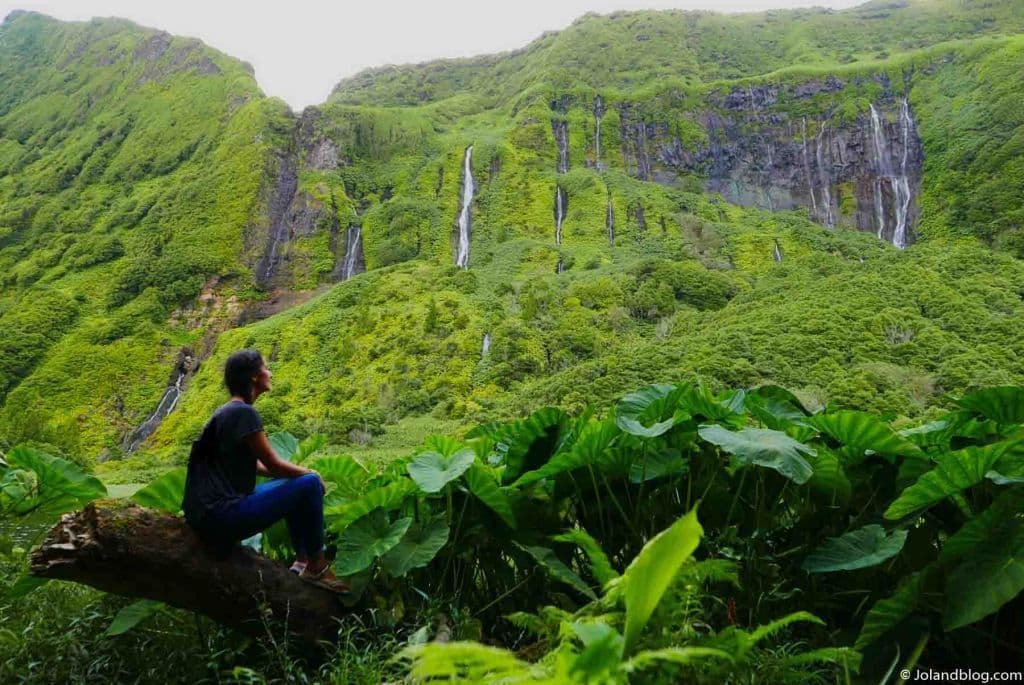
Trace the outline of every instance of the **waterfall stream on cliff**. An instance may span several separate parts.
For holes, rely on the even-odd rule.
[[[601,124],[605,110],[603,100],[600,95],[595,97],[594,106],[595,130],[595,166],[599,171],[602,170],[601,157]]]
[[[278,253],[280,243],[285,240],[288,229],[288,210],[295,197],[298,184],[298,176],[296,168],[296,160],[292,154],[288,154],[281,158],[279,171],[274,194],[271,199],[269,209],[271,224],[272,243],[265,257],[266,261],[263,272],[263,282],[269,282],[278,263]]]
[[[609,196],[606,212],[606,224],[609,246],[614,246],[615,238],[615,234],[614,211],[610,197]]]
[[[128,442],[127,452],[132,452],[147,438],[152,434],[160,423],[174,408],[181,395],[183,382],[188,372],[180,370],[174,383],[168,386],[153,414],[133,432]]]
[[[487,355],[490,349],[491,345],[491,338],[490,333],[485,332],[482,339],[481,356],[482,357]]]
[[[556,220],[556,232],[555,237],[556,241],[556,245],[561,245],[562,237],[562,229],[564,218],[565,205],[564,192],[559,186],[556,186],[556,212],[555,216]]]
[[[552,121],[552,129],[557,146],[558,156],[556,168],[558,173],[563,173],[567,172],[569,168],[568,147],[568,123],[564,121]]]
[[[348,227],[346,234],[345,256],[342,274],[342,281],[347,280],[357,274],[358,262],[358,255],[361,250],[361,227],[357,225]]]
[[[773,249],[772,255],[774,263],[781,263],[783,260],[783,256],[779,242],[775,239]]]
[[[810,197],[812,204],[812,216],[818,216],[818,211],[817,203],[814,191],[814,183],[811,173],[810,162],[807,148],[806,125],[806,117],[803,117],[801,124],[802,150],[803,161]]]
[[[470,208],[475,189],[471,169],[472,145],[466,148],[464,160],[462,196],[462,203],[458,223],[459,234],[458,239],[458,248],[456,260],[456,265],[462,268],[468,268],[471,223]]]
[[[825,217],[826,226],[830,227],[834,227],[834,218],[830,188],[831,184],[831,179],[824,160],[823,142],[827,129],[827,125],[822,123],[817,137],[816,152],[816,158],[818,169],[819,180],[822,191],[822,198],[825,205]]]
[[[892,160],[892,151],[886,139],[883,125],[880,114],[874,104],[869,105],[871,118],[873,146],[876,159],[877,173],[874,203],[877,226],[877,236],[885,240],[886,226],[886,214],[884,204],[884,191],[883,182],[888,182],[891,189],[893,214],[895,221],[891,242],[896,247],[902,249],[907,246],[907,227],[911,197],[909,178],[907,172],[907,166],[910,143],[910,131],[913,126],[907,99],[901,101],[900,122],[903,151],[898,174],[896,173]]]

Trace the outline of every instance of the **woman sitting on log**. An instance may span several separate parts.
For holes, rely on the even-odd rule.
[[[260,395],[270,390],[271,373],[258,351],[246,349],[231,354],[224,365],[224,380],[232,398],[216,410],[193,445],[188,465],[183,505],[186,520],[205,542],[223,550],[267,528],[280,519],[285,519],[297,557],[290,569],[303,579],[312,581],[340,592],[348,592],[348,584],[334,576],[324,554],[323,481],[315,471],[280,459],[271,447],[258,412],[252,405]],[[271,480],[256,486],[256,474],[275,477]]]

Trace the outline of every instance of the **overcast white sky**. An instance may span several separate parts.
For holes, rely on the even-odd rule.
[[[0,0],[0,19],[15,9],[35,10],[66,20],[85,20],[95,16],[117,16],[179,35],[193,36],[222,51],[253,64],[260,87],[269,95],[282,97],[295,109],[324,101],[336,82],[366,67],[490,53],[520,48],[547,30],[562,29],[587,11],[607,13],[617,10],[681,8],[738,11],[817,6],[843,8],[861,4],[864,0],[504,0],[424,0],[403,2],[396,0],[342,0],[330,1],[292,0],[278,3],[225,0]]]

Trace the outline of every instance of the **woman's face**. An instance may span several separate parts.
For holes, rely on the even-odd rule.
[[[272,374],[266,364],[263,364],[258,374],[253,377],[253,385],[254,395],[257,396],[271,389],[271,382]]]

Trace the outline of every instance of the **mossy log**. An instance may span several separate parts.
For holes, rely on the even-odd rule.
[[[30,574],[39,577],[72,581],[117,594],[160,601],[176,607],[201,613],[223,624],[255,636],[266,636],[270,630],[278,640],[285,633],[309,642],[333,639],[337,634],[337,619],[347,611],[339,595],[325,588],[299,579],[284,566],[239,545],[226,556],[213,555],[181,517],[144,508],[121,500],[98,500],[87,505],[83,510],[65,514],[31,555]]]

